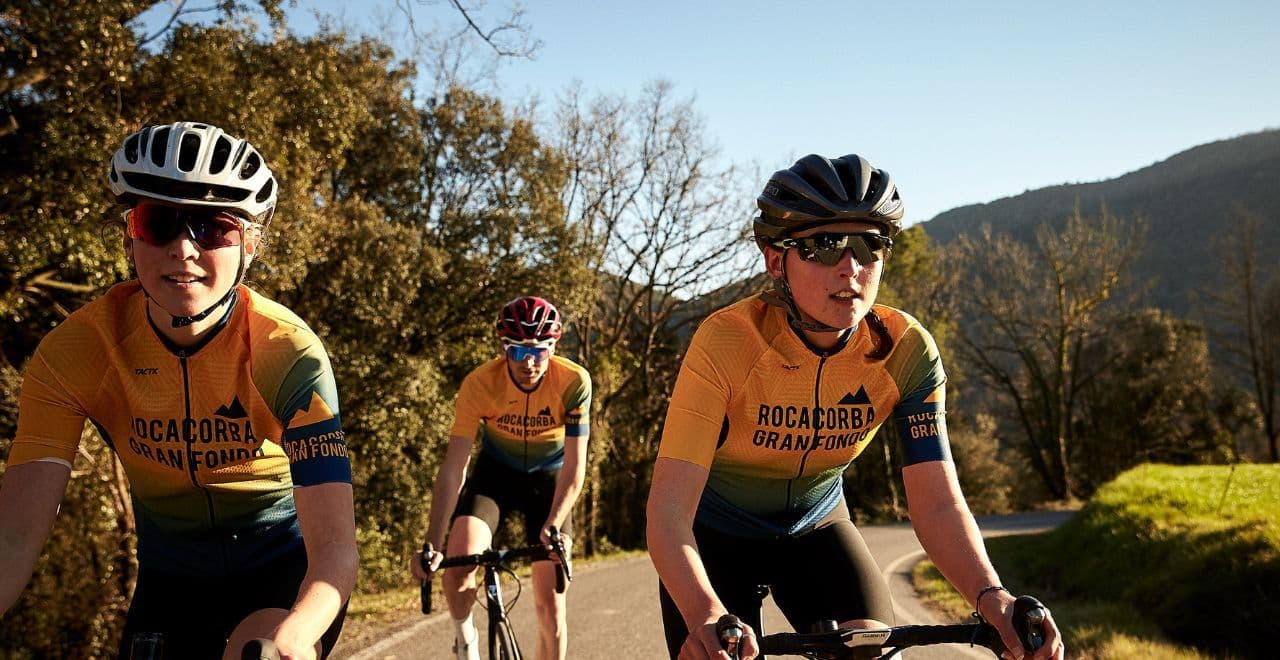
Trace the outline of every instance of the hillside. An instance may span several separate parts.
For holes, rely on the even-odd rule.
[[[969,205],[946,211],[923,224],[930,237],[942,245],[961,234],[973,232],[984,223],[1031,241],[1036,227],[1047,221],[1059,225],[1077,203],[1085,214],[1096,214],[1103,204],[1113,213],[1124,218],[1146,217],[1149,227],[1145,252],[1134,268],[1139,280],[1157,278],[1147,303],[1187,316],[1196,305],[1195,290],[1217,282],[1220,258],[1212,247],[1215,236],[1242,222],[1237,208],[1245,208],[1265,219],[1260,243],[1262,263],[1280,262],[1280,130],[1268,130],[1194,147],[1160,162],[1113,179],[1091,183],[1052,186],[982,204]]]

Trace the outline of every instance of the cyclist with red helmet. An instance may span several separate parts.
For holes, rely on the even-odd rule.
[[[126,656],[133,633],[161,634],[167,657],[201,658],[240,657],[239,643],[258,637],[271,638],[286,658],[323,658],[336,642],[358,570],[351,477],[332,367],[320,340],[296,314],[242,284],[245,272],[257,256],[277,202],[276,179],[255,147],[207,123],[182,122],[145,127],[127,137],[112,158],[107,183],[125,210],[122,224],[125,251],[137,274],[76,311],[42,340],[26,368],[19,404],[18,424],[0,494],[0,553],[9,563],[0,574],[0,613],[14,604],[29,578],[64,496],[86,421],[91,421],[122,463],[129,480],[137,529],[138,577],[122,635],[121,654]]]
[[[892,177],[855,154],[829,159],[812,153],[771,176],[757,200],[760,212],[752,228],[774,288],[708,315],[691,340],[670,400],[647,506],[647,545],[660,579],[660,597],[669,653],[684,660],[726,657],[714,628],[720,616],[731,612],[747,622],[743,658],[754,656],[763,586],[797,631],[807,632],[824,619],[859,626],[877,626],[894,618],[887,585],[850,515],[842,488],[842,472],[872,442],[885,419],[893,419],[904,465],[901,472],[911,521],[924,549],[950,582],[999,631],[1007,647],[1020,650],[1012,620],[1014,597],[1002,584],[985,551],[982,539],[960,489],[945,427],[945,371],[934,339],[917,320],[900,310],[875,303],[878,289],[905,211]],[[1050,616],[1044,646],[1033,655],[1038,660],[1063,658],[1060,636]]]
[[[431,579],[444,554],[434,549],[445,548],[446,518],[451,519],[447,549],[448,556],[479,553],[488,548],[503,519],[513,510],[523,513],[527,543],[549,544],[548,529],[554,526],[566,537],[572,526],[571,511],[584,483],[591,393],[591,378],[583,367],[554,353],[563,329],[563,319],[555,306],[540,297],[522,296],[507,303],[500,312],[496,327],[504,354],[479,366],[466,376],[457,395],[455,418],[444,460],[436,476],[429,524],[427,562],[432,570],[425,572],[417,555],[409,563],[417,579]],[[565,594],[556,592],[555,565],[548,560],[533,564],[533,587],[539,626],[538,659],[565,658],[567,649]],[[447,568],[443,580],[445,597],[458,629],[454,649],[458,660],[478,660],[479,639],[471,615],[476,589],[475,568]],[[464,478],[476,439],[480,439],[480,452],[470,478]]]

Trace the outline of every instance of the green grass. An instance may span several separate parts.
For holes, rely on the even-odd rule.
[[[1051,534],[990,539],[987,546],[1006,583],[1017,591],[1033,593],[1049,604],[1066,634],[1072,657],[1105,658],[1152,657],[1260,657],[1277,641],[1280,616],[1280,465],[1264,465],[1218,466],[1179,467],[1148,465],[1132,469],[1098,491],[1081,512]],[[917,585],[943,608],[960,615],[969,610],[929,565],[916,569]]]

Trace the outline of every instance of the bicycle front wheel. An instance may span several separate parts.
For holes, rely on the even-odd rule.
[[[491,620],[489,635],[490,644],[489,653],[490,660],[521,660],[522,657],[513,631],[509,621],[503,617]]]

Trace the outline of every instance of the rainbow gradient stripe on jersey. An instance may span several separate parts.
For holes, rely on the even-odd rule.
[[[805,345],[787,324],[785,311],[754,296],[711,314],[699,327],[685,356],[669,406],[658,456],[686,461],[710,470],[696,520],[722,532],[745,537],[770,537],[796,534],[812,527],[835,507],[842,495],[842,472],[868,445],[885,419],[895,419],[905,464],[951,459],[944,421],[945,377],[934,340],[915,319],[891,307],[873,306],[894,340],[893,350],[885,359],[869,359],[873,339],[867,323],[861,323],[840,350],[821,356]]]
[[[563,465],[565,436],[585,437],[589,436],[589,415],[591,399],[591,379],[586,369],[567,359],[553,354],[545,375],[533,391],[525,392],[510,377],[505,356],[483,363],[466,376],[457,395],[455,420],[450,435],[480,439],[482,451],[511,468],[529,473],[559,469]]]
[[[27,367],[20,400],[19,426],[9,459],[10,466],[40,460],[72,465],[86,419],[90,420],[119,457],[129,478],[139,531],[139,560],[154,569],[207,576],[259,566],[301,544],[292,495],[293,487],[352,480],[331,365],[320,341],[293,312],[241,286],[234,308],[207,342],[191,351],[169,348],[149,324],[144,293],[135,281],[114,286],[106,295],[77,311],[44,338]]]

